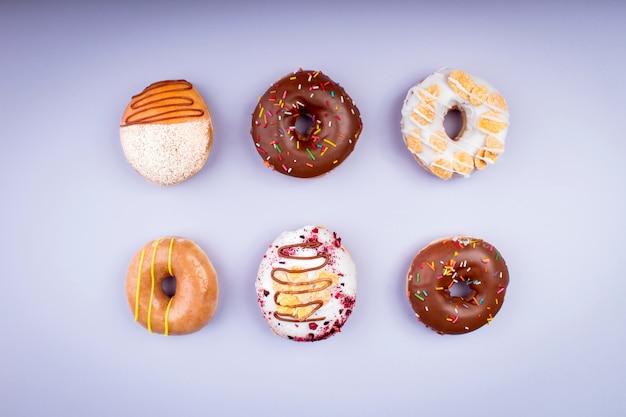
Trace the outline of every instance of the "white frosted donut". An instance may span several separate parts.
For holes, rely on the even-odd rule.
[[[482,169],[488,164],[492,164],[503,151],[509,120],[506,101],[494,87],[481,78],[470,75],[461,70],[444,68],[432,74],[409,90],[402,109],[401,127],[405,144],[414,157],[426,170],[443,179],[449,179],[455,174],[467,177],[476,169]],[[444,126],[444,119],[449,110],[459,110],[463,119],[463,126],[456,138],[450,138],[446,133]]]
[[[320,226],[307,226],[294,231],[286,231],[279,235],[269,247],[259,267],[256,286],[258,300],[263,316],[273,332],[278,335],[297,341],[313,341],[325,339],[340,331],[351,313],[356,300],[356,267],[349,253],[335,233]]]

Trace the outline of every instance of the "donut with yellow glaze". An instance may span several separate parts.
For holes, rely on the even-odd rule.
[[[136,321],[148,329],[149,333],[158,333],[166,335],[182,335],[197,331],[207,324],[214,314],[217,306],[219,291],[216,271],[206,253],[191,240],[175,237],[165,237],[149,242],[135,254],[128,269],[126,280],[126,293],[129,305]],[[162,287],[165,280],[174,277],[176,286],[174,295],[168,295]]]
[[[483,170],[488,164],[493,164],[503,152],[509,123],[508,106],[503,96],[490,84],[484,80],[458,69],[443,68],[412,87],[407,94],[402,111],[401,127],[404,141],[407,148],[416,160],[424,169],[445,180],[458,176],[468,177],[476,169]],[[453,138],[449,137],[444,126],[444,119],[450,110],[459,110],[463,123],[459,133]]]

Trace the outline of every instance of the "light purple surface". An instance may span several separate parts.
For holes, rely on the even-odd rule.
[[[72,6],[38,2],[3,2],[0,8],[0,153],[2,300],[0,304],[0,416],[385,415],[623,415],[626,411],[622,393],[625,380],[623,308],[626,282],[623,272],[624,193],[624,51],[626,3],[618,2],[477,2],[349,2],[273,2],[246,2],[206,5],[169,2]],[[354,257],[358,272],[357,305],[341,334],[322,342],[297,344],[271,334],[255,301],[254,280],[265,247],[281,232],[312,223],[321,224],[337,232]],[[444,182],[422,170],[405,149],[399,127],[400,109],[408,88],[442,66],[462,68],[491,82],[508,99],[511,121],[505,152],[495,165],[468,178]],[[365,128],[354,153],[339,167],[324,178],[302,181],[266,170],[249,137],[250,116],[259,97],[274,80],[300,67],[321,70],[344,86],[361,111]],[[405,297],[405,275],[414,254],[431,240],[457,233],[474,235],[495,244],[509,265],[511,280],[505,304],[492,324],[464,336],[440,336],[418,324]],[[120,117],[131,96],[154,81],[183,77],[195,85],[212,111],[215,129],[214,146],[204,170],[186,182],[168,189],[151,185],[136,174],[124,159],[118,133]],[[134,322],[124,294],[124,277],[132,255],[145,243],[164,234],[192,238],[209,254],[219,275],[221,295],[215,318],[200,332],[182,337],[153,336]]]

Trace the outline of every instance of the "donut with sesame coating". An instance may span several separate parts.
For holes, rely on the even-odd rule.
[[[320,71],[309,71],[301,69],[278,80],[260,97],[252,116],[251,134],[257,150],[265,165],[285,175],[302,178],[316,177],[327,173],[342,163],[354,149],[362,129],[362,123],[359,110],[343,88]]]
[[[175,185],[188,179],[200,171],[205,164],[212,146],[213,136],[213,127],[211,114],[203,98],[191,83],[185,80],[166,80],[150,84],[141,93],[134,95],[123,113],[120,128],[120,138],[125,157],[134,170],[151,183],[163,186]]]
[[[494,163],[503,152],[509,121],[508,105],[502,95],[490,84],[484,80],[458,69],[443,68],[427,77],[409,90],[402,109],[401,127],[405,145],[415,159],[424,169],[445,180],[458,176],[468,177],[475,169],[482,170],[488,165]],[[462,121],[460,131],[453,138],[449,136],[444,126],[444,120],[450,111],[459,111]]]
[[[504,259],[495,247],[483,240],[467,236],[453,236],[432,242],[420,251],[413,260],[406,277],[407,282],[406,287],[408,299],[418,319],[428,327],[440,334],[461,334],[470,332],[490,323],[502,306],[509,281],[509,272]]]

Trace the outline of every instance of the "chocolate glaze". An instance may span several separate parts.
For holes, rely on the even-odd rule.
[[[252,116],[251,135],[255,143],[257,150],[267,166],[287,175],[304,178],[314,177],[325,174],[343,162],[353,150],[355,146],[362,129],[362,124],[359,111],[344,89],[321,72],[301,70],[284,77],[272,85],[262,96]],[[311,125],[307,132],[299,132],[295,124],[299,117],[311,118]]]
[[[274,301],[276,305],[285,307],[294,308],[304,307],[312,305],[316,307],[308,314],[299,320],[292,318],[291,314],[282,314],[277,311],[273,315],[279,320],[293,322],[304,322],[325,320],[325,317],[312,317],[325,303],[321,300],[317,299],[306,303],[282,304],[278,301],[281,294],[309,294],[324,291],[332,285],[332,280],[327,278],[321,279],[310,280],[303,282],[285,282],[276,277],[275,273],[279,271],[287,273],[302,273],[319,270],[325,267],[328,263],[328,257],[325,253],[321,253],[316,256],[300,256],[289,253],[295,248],[304,248],[315,249],[322,245],[318,242],[307,242],[305,243],[281,246],[277,251],[280,256],[287,259],[297,259],[306,260],[319,259],[324,261],[318,266],[295,270],[283,268],[273,268],[271,272],[271,276],[274,281],[290,289],[277,290],[274,295]],[[321,282],[323,286],[318,286]]]
[[[407,276],[407,296],[416,315],[424,324],[440,334],[461,334],[473,331],[490,322],[501,308],[509,281],[509,274],[505,261],[494,246],[480,239],[464,236],[457,236],[436,241],[421,250],[414,258]],[[467,285],[469,293],[464,296],[451,296],[450,288],[455,285]]]

